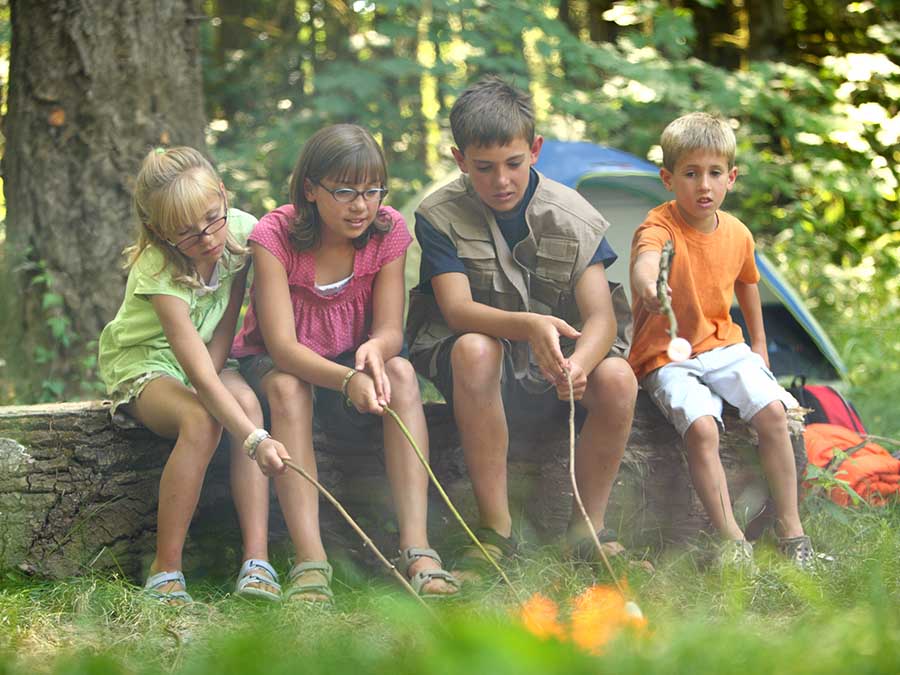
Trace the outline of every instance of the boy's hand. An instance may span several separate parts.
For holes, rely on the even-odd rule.
[[[581,400],[585,392],[587,381],[587,375],[579,363],[573,359],[568,359],[568,368],[572,381],[572,389],[575,402]],[[559,400],[564,401],[569,401],[569,387],[568,380],[564,371],[554,382]]]
[[[657,293],[657,288],[655,280],[638,289],[641,302],[643,307],[650,313],[659,314],[663,313],[663,309]],[[667,286],[667,297],[671,303],[672,293],[671,287]]]
[[[263,474],[270,477],[284,473],[287,467],[282,460],[291,458],[282,443],[270,437],[265,439],[258,445],[256,453],[256,462]]]
[[[532,320],[528,340],[538,365],[544,377],[550,382],[556,382],[557,377],[561,375],[565,377],[564,373],[568,364],[561,351],[559,339],[561,335],[569,338],[576,339],[580,337],[581,333],[562,319],[553,316],[537,314],[531,314]]]
[[[375,340],[368,340],[357,348],[355,366],[357,370],[365,371],[373,379],[377,400],[380,406],[389,405],[391,396],[389,380],[385,373],[382,352]]]
[[[347,393],[350,400],[358,412],[363,413],[372,413],[380,416],[386,414],[380,402],[377,394],[373,378],[366,372],[360,372],[352,377],[347,388]]]

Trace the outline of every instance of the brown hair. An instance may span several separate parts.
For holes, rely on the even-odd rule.
[[[681,116],[670,123],[663,131],[660,142],[663,153],[663,166],[670,171],[674,171],[678,160],[686,153],[698,150],[708,151],[726,157],[729,170],[734,166],[736,151],[736,139],[733,131],[725,120],[703,112],[695,112]]]
[[[173,280],[198,289],[203,286],[192,260],[170,243],[185,224],[194,223],[203,218],[213,197],[224,194],[219,177],[208,160],[194,148],[183,146],[167,149],[157,148],[149,152],[143,160],[134,184],[133,204],[140,226],[137,243],[124,251],[127,258],[126,267],[132,266],[143,251],[150,246],[157,248],[165,260],[164,267],[173,268]],[[236,256],[235,263],[241,267],[244,262],[243,257],[250,251],[235,240],[229,230],[226,237],[226,251]]]
[[[497,76],[488,76],[466,89],[457,99],[450,112],[450,125],[455,144],[462,153],[470,144],[486,147],[507,145],[519,138],[524,139],[529,145],[533,144],[535,129],[533,103],[530,94],[516,88]]]
[[[290,196],[296,211],[296,217],[289,235],[291,243],[299,252],[317,247],[321,239],[321,224],[317,205],[306,198],[307,182],[318,185],[323,178],[350,184],[373,182],[385,188],[387,181],[387,166],[382,150],[370,133],[358,125],[348,124],[337,124],[320,129],[308,139],[300,154],[290,180]],[[362,235],[353,240],[354,248],[362,249],[373,234],[382,234],[390,230],[392,222],[381,209]]]

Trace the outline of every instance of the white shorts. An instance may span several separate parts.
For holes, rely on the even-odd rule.
[[[713,416],[722,429],[722,412],[723,400],[737,408],[742,420],[749,421],[761,410],[774,401],[781,401],[787,410],[799,406],[795,398],[780,385],[759,355],[751,351],[748,345],[741,343],[714,349],[682,362],[668,364],[649,373],[641,382],[642,387],[682,437],[694,421],[704,416]]]

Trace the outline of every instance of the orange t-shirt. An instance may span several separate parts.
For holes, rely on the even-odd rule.
[[[742,342],[744,338],[741,328],[730,317],[735,281],[751,284],[759,282],[759,273],[756,267],[752,234],[742,222],[722,211],[718,211],[718,228],[708,235],[697,231],[685,222],[673,200],[650,211],[634,234],[631,252],[631,265],[645,251],[661,251],[665,242],[672,239],[675,251],[669,275],[669,285],[672,290],[672,305],[678,324],[678,334],[692,344],[692,356],[719,347]],[[634,333],[628,361],[639,379],[671,361],[666,354],[669,338],[667,331],[669,324],[665,315],[649,313],[637,299],[637,294],[632,286]]]

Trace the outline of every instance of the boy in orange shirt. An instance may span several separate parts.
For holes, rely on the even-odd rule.
[[[722,538],[721,561],[753,568],[753,549],[735,520],[719,450],[719,431],[723,399],[736,407],[758,434],[761,461],[776,507],[780,550],[800,568],[811,568],[815,558],[809,537],[805,535],[799,517],[796,470],[785,410],[799,404],[778,384],[769,368],[752,234],[742,222],[718,209],[736,180],[735,137],[727,122],[704,113],[690,113],[671,122],[662,133],[663,167],[659,173],[666,188],[675,194],[675,199],[652,210],[634,235],[631,256],[631,280],[635,335],[628,360],[642,386],[684,439],[692,482],[714,526]],[[667,356],[668,322],[663,314],[656,287],[663,245],[671,239],[675,250],[669,277],[669,292],[680,335],[691,343],[691,358],[675,363]],[[746,321],[751,346],[745,344],[741,328],[731,320],[729,310],[735,294]]]

